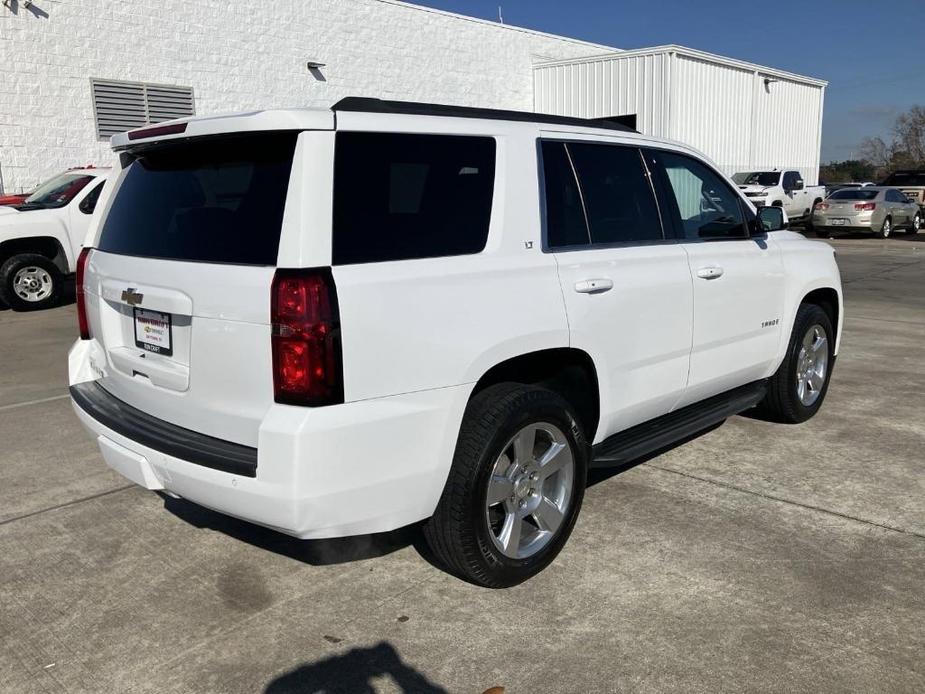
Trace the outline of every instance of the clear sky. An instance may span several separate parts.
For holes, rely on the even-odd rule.
[[[856,156],[859,142],[866,136],[887,137],[897,114],[916,103],[925,105],[925,0],[776,0],[772,2],[715,0],[413,0],[420,4],[496,21],[500,1],[506,23],[625,49],[640,48],[673,43],[827,80],[823,130],[822,162],[846,159]]]

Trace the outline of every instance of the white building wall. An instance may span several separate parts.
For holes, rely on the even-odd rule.
[[[585,118],[596,118],[619,115],[636,114],[638,118],[637,127],[641,132],[660,137],[669,137],[669,110],[670,58],[666,53],[631,57],[620,61],[612,55],[538,67],[534,70],[535,98],[535,110],[544,113]]]
[[[108,143],[97,141],[89,83],[94,78],[183,85],[194,88],[197,115],[274,107],[328,106],[343,96],[353,95],[527,110],[533,109],[533,63],[615,51],[615,49],[388,0],[276,0],[270,3],[241,0],[140,0],[104,2],[97,0],[36,0],[35,10],[18,1],[15,13],[0,4],[0,188],[9,192],[26,190],[68,166],[109,163]],[[319,80],[306,69],[308,59],[326,63]]]
[[[807,184],[818,181],[821,140],[821,124],[825,82],[677,46],[668,46],[540,64],[534,68],[535,110],[559,115],[594,117],[637,114],[637,129],[646,134],[678,140],[705,152],[726,173],[767,168],[794,168],[800,170]]]

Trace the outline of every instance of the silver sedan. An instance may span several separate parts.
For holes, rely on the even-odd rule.
[[[874,233],[881,238],[887,238],[894,230],[903,229],[909,234],[917,234],[923,223],[922,212],[917,204],[907,199],[902,192],[894,188],[868,186],[866,187],[841,189],[834,192],[822,202],[815,206],[812,217],[812,226],[818,236],[827,237],[837,231],[861,231]]]

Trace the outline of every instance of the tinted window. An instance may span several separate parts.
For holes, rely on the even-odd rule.
[[[784,175],[783,184],[784,190],[793,190],[796,188],[797,182],[799,179],[799,174],[796,172],[787,172]]]
[[[692,239],[738,238],[748,236],[739,197],[717,174],[700,162],[687,156],[661,151],[656,155],[667,176],[669,193],[668,202],[680,222],[685,238]]]
[[[780,182],[781,172],[753,172],[751,173],[738,173],[732,178],[735,182],[741,185],[755,185],[769,187],[775,186]]]
[[[567,148],[576,170],[589,225],[592,244],[606,244],[658,240],[663,238],[655,198],[644,169],[638,148],[582,143],[569,143]]]
[[[543,151],[546,204],[547,243],[550,248],[595,244],[628,243],[661,240],[663,236],[654,195],[642,163],[639,150],[631,147],[585,143],[567,143],[547,141],[542,144]]]
[[[887,190],[886,193],[886,200],[891,202],[904,203],[908,202],[905,195],[895,190]]]
[[[882,185],[897,186],[925,186],[925,171],[920,171],[916,172],[897,172],[892,174],[884,181]]]
[[[879,191],[866,188],[859,188],[855,189],[842,189],[830,194],[829,199],[836,200],[874,200],[878,195]]]
[[[548,247],[553,248],[590,244],[590,238],[580,193],[565,145],[561,142],[545,141],[542,145],[546,211],[546,237]]]
[[[99,249],[115,253],[191,261],[269,265],[276,264],[283,215],[296,135],[291,133],[274,133],[169,144],[139,151],[137,158],[129,164],[125,177],[115,196],[101,233]]]
[[[84,199],[80,202],[79,207],[80,211],[86,214],[92,214],[94,211],[99,199],[103,187],[105,183],[105,181],[96,186],[93,190],[90,191]]]
[[[493,138],[371,133],[339,133],[337,137],[334,179],[334,215],[333,258],[334,264],[349,264],[479,253],[485,247],[489,231],[495,168],[495,142]]]

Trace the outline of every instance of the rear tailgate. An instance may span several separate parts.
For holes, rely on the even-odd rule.
[[[131,153],[134,158],[120,180],[87,267],[84,281],[91,335],[106,356],[98,383],[118,399],[144,412],[187,429],[255,448],[260,424],[273,399],[270,317],[270,290],[276,264],[284,208],[297,135],[277,132],[210,138],[199,141],[147,145]]]

